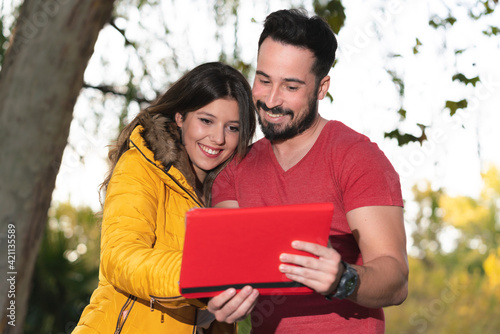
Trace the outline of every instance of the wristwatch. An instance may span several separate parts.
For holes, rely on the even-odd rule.
[[[353,293],[357,286],[359,278],[357,271],[351,266],[347,262],[341,261],[345,268],[345,269],[341,277],[338,285],[336,291],[324,296],[327,300],[331,300],[332,298],[341,299],[345,299]]]

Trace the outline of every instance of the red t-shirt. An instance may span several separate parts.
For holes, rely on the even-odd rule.
[[[346,213],[353,209],[365,206],[403,206],[399,176],[381,150],[365,136],[358,133],[337,121],[328,121],[317,140],[306,156],[294,166],[286,171],[281,168],[275,156],[269,141],[264,138],[253,144],[251,150],[241,162],[232,161],[219,175],[213,186],[213,204],[228,200],[236,200],[240,207],[251,207],[320,202],[332,202],[335,208],[330,231],[330,243],[341,255],[343,260],[349,263],[362,264],[361,254],[347,222]],[[252,313],[252,326],[255,333],[304,333],[308,332],[343,333],[384,333],[384,317],[382,309],[369,309],[346,300],[327,301],[322,295],[314,294],[303,296],[260,296],[258,304]]]

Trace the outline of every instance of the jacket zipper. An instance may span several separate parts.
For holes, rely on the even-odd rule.
[[[152,313],[154,310],[154,304],[161,301],[169,301],[177,299],[182,299],[183,297],[182,296],[176,297],[160,297],[150,296],[150,309]],[[197,328],[198,314],[198,310],[199,309],[195,308],[195,316],[193,328],[193,333],[196,333],[198,326]],[[238,327],[235,323],[234,327],[233,334],[238,334],[239,330],[238,331]],[[181,307],[176,307],[178,308],[187,307],[185,306],[179,306]],[[163,321],[163,312],[162,314],[162,323]]]
[[[157,168],[161,170],[174,182],[182,189],[187,193],[190,198],[200,207],[204,207],[197,199],[196,197],[183,186],[179,183],[177,179],[168,173],[168,171],[172,165],[171,163],[163,169],[159,168],[154,162],[147,158],[145,154],[141,151],[133,141],[129,139],[130,143],[136,148],[147,161]]]
[[[199,207],[203,207],[203,205],[198,201],[196,197],[183,186],[179,183],[177,179],[167,172],[167,170],[162,170],[166,175],[182,189],[183,189],[188,195]]]
[[[186,193],[201,209],[204,205],[200,203],[195,195],[194,195],[178,182],[178,180],[170,174],[168,172],[171,166],[169,163],[168,169],[166,165],[165,169],[161,169],[164,173]],[[182,298],[181,296],[177,297],[169,298],[162,298],[150,296],[150,311],[153,312],[154,310],[154,305],[158,300],[163,299],[168,299],[170,300],[178,298]],[[154,162],[147,158],[143,152],[136,146],[134,142],[130,140],[133,146],[142,154],[145,159],[156,167],[159,168]],[[195,320],[193,328],[193,333],[195,333],[197,328],[196,324],[197,320],[197,309],[195,309]],[[162,311],[161,323],[163,323],[164,319],[164,315]],[[114,334],[119,334],[121,330],[116,332]]]
[[[118,316],[116,328],[114,334],[120,334],[122,330],[125,323],[137,299],[138,298],[130,294],[127,300],[123,306]]]
[[[150,311],[153,312],[154,310],[154,304],[161,301],[169,301],[177,299],[182,299],[183,297],[182,296],[176,297],[160,297],[150,296]],[[195,316],[193,328],[193,333],[196,333],[197,327],[197,323],[198,311],[196,307],[195,310]],[[164,315],[162,311],[161,323],[165,322],[164,321]],[[187,306],[180,306],[176,309],[180,308],[185,307]]]
[[[165,302],[178,300],[185,299],[181,296],[177,297],[162,297],[150,296],[150,309],[152,313],[154,310],[154,304],[157,303],[162,304],[159,302],[165,301]],[[185,307],[188,305],[183,305],[185,306],[173,307],[168,307],[174,309]]]

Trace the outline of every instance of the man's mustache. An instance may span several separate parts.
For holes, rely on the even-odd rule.
[[[263,102],[259,100],[256,103],[256,105],[257,109],[261,109],[267,112],[269,112],[273,114],[276,114],[291,115],[293,119],[293,111],[289,109],[284,109],[284,108],[280,106],[275,106],[277,107],[270,108]]]

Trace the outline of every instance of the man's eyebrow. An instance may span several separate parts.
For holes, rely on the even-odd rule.
[[[293,82],[305,85],[306,83],[302,80],[295,78],[285,78],[285,81],[288,82]]]
[[[269,78],[271,77],[262,71],[258,70],[256,72],[257,75],[265,76],[263,77]]]
[[[293,82],[305,85],[306,84],[305,81],[301,80],[297,78],[285,78],[284,81],[287,82]],[[257,72],[256,70],[256,74],[259,75],[263,76],[267,78],[269,78],[271,77],[267,74],[263,72],[258,70]]]

